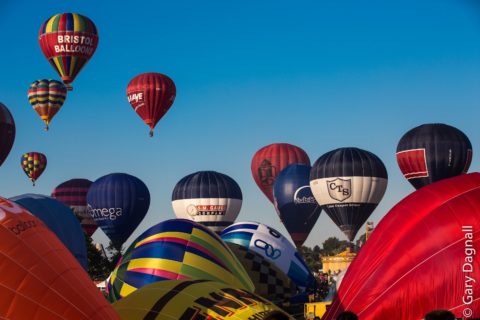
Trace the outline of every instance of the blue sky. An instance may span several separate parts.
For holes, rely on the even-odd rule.
[[[398,170],[395,158],[396,144],[404,132],[423,123],[442,122],[455,126],[469,135],[474,151],[471,171],[478,171],[480,79],[480,6],[472,0],[328,1],[142,1],[124,3],[119,1],[57,1],[25,2],[5,0],[0,4],[0,27],[4,30],[1,53],[0,101],[7,105],[13,114],[17,125],[17,137],[10,155],[0,169],[0,195],[7,197],[29,192],[49,194],[54,187],[65,180],[76,177],[93,180],[111,172],[126,172],[141,178],[150,189],[152,200],[149,212],[130,240],[157,222],[174,217],[171,205],[171,193],[177,181],[189,173],[201,170],[215,170],[229,175],[239,183],[244,195],[244,203],[238,221],[253,220],[272,225],[287,235],[272,206],[256,186],[250,172],[250,159],[260,147],[275,142],[288,142],[302,147],[314,161],[326,152],[339,147],[354,146],[374,152],[385,162],[389,175],[389,184],[383,201],[372,215],[371,220],[378,222],[394,204],[414,190]],[[63,107],[52,122],[50,132],[44,132],[42,122],[28,103],[27,92],[30,83],[37,79],[58,77],[40,51],[37,38],[40,26],[48,17],[61,12],[76,12],[86,15],[96,23],[100,38],[97,52],[76,79]],[[176,82],[177,97],[171,109],[158,125],[154,139],[148,138],[148,129],[130,107],[125,94],[127,83],[137,74],[150,71],[165,73]],[[20,155],[28,151],[41,151],[49,157],[47,168],[34,189],[19,166]],[[329,236],[345,237],[323,212],[306,244],[319,244]],[[98,230],[94,240],[106,242],[106,237]]]

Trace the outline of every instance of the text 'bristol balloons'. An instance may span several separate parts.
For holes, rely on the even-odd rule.
[[[204,280],[185,281],[175,280],[154,283],[144,287],[122,300],[116,302],[112,305],[122,319],[147,319],[151,320],[178,319],[223,319],[227,320],[264,319],[267,314],[274,311],[282,315],[282,319],[294,319],[270,302],[248,291],[216,282]]]
[[[35,186],[35,182],[41,175],[44,171],[47,165],[47,159],[45,155],[41,153],[37,152],[29,152],[22,155],[21,160],[21,166],[25,173],[30,179],[32,182],[33,186]]]
[[[84,179],[71,179],[60,184],[54,189],[51,196],[61,202],[70,207],[73,212],[80,222],[83,230],[88,236],[92,236],[98,227],[94,219],[92,218],[87,210],[87,201],[86,197],[89,189],[92,183],[90,180]]]
[[[177,218],[188,219],[204,225],[215,232],[219,232],[234,222],[240,211],[242,203],[242,193],[238,184],[231,178],[224,174],[213,171],[201,171],[189,175],[181,179],[174,188],[172,196],[172,203],[173,209]]]
[[[15,129],[15,123],[13,118],[10,112],[6,106],[2,103],[0,103],[0,165],[2,165],[5,160],[10,152],[14,142],[16,130]]]
[[[314,279],[308,267],[294,246],[282,235],[276,230],[264,224],[256,222],[238,222],[226,228],[220,235],[223,241],[239,245],[261,255],[290,277],[298,287],[305,288],[311,287],[314,283]]]
[[[382,161],[373,153],[357,148],[339,148],[323,155],[313,164],[310,175],[310,185],[314,197],[334,222],[347,237],[349,241],[353,241],[359,229],[365,222],[381,200],[386,190],[388,178],[386,169]]]
[[[306,240],[321,213],[321,209],[313,196],[310,186],[309,179],[311,167],[309,165],[297,164],[292,164],[282,170],[276,179],[273,190],[276,210],[280,217],[282,222],[289,233],[297,248],[300,248]]]
[[[57,72],[70,91],[72,89],[71,84],[77,75],[88,61],[93,55],[98,45],[98,34],[95,24],[88,18],[79,14],[73,13],[61,13],[53,16],[45,21],[42,25],[39,32],[39,42],[41,50],[50,63]]]
[[[467,136],[461,131],[454,127],[444,124],[425,124],[410,130],[401,138],[397,147],[396,159],[401,171],[411,184],[417,189],[434,182],[466,173],[470,166],[472,158],[472,146]]]
[[[199,224],[186,219],[172,219],[160,223],[147,230],[134,241],[127,250],[112,273],[108,285],[108,293],[110,302],[125,297],[141,287],[154,282],[165,280],[192,280],[205,279],[224,283],[250,291],[254,291],[254,286],[243,267],[234,255],[216,234]]]
[[[55,115],[61,108],[66,98],[67,93],[67,89],[64,84],[58,81],[44,79],[34,81],[30,86],[28,93],[29,102],[33,107],[45,124],[46,125],[45,130],[49,130],[49,124]]]
[[[87,194],[87,210],[96,223],[108,237],[112,242],[116,248],[120,248],[144,218],[148,210],[150,203],[150,194],[146,185],[139,179],[131,175],[123,173],[112,173],[96,180],[90,187]]]
[[[66,206],[60,202],[50,197],[37,194],[24,194],[8,199],[20,205],[45,223],[48,227],[62,242],[85,270],[88,270],[87,252],[84,234],[78,221],[71,210]]]
[[[251,167],[252,174],[255,181],[258,186],[271,202],[273,203],[273,185],[278,174],[286,167],[291,164],[297,163],[310,165],[310,160],[305,151],[298,147],[287,143],[275,143],[266,146],[258,150],[252,158]]]
[[[0,197],[0,269],[3,275],[0,279],[0,294],[1,300],[0,319],[23,320],[27,319],[72,320],[115,320],[119,318],[83,269],[52,231],[47,228],[43,222],[15,203]]]
[[[174,82],[167,76],[159,73],[155,73],[143,73],[133,78],[128,85],[127,90],[127,97],[129,102],[134,110],[150,128],[150,136],[153,136],[153,129],[159,121],[166,113],[174,102],[176,93],[176,88]]]
[[[429,185],[413,193],[397,204],[379,223],[347,271],[338,290],[338,294],[327,314],[326,320],[334,320],[342,310],[352,310],[363,320],[386,319],[396,320],[413,319],[422,319],[426,313],[436,309],[446,309],[452,311],[460,319],[468,312],[468,319],[480,318],[480,286],[472,280],[480,278],[480,260],[476,256],[480,247],[480,173],[473,173],[452,178]]]

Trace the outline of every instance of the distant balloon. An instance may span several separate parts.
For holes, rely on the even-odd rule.
[[[150,128],[150,136],[153,136],[153,129],[159,121],[166,113],[174,102],[176,91],[175,83],[167,76],[159,73],[143,73],[133,78],[128,85],[127,90],[127,97],[129,102],[134,110]]]
[[[112,273],[108,287],[109,298],[112,302],[125,297],[141,287],[154,282],[166,280],[213,280],[250,291],[254,291],[254,286],[243,267],[234,255],[216,234],[199,224],[186,219],[173,219],[165,221],[153,226],[137,238],[129,247]]]
[[[310,186],[315,198],[333,221],[347,237],[349,241],[353,241],[359,229],[366,221],[381,200],[386,190],[388,177],[386,169],[382,161],[373,153],[357,148],[340,148],[322,155],[313,165],[310,175]]]
[[[251,166],[252,174],[257,185],[273,204],[273,185],[278,174],[286,167],[291,164],[297,163],[310,165],[310,160],[305,151],[300,148],[290,144],[284,143],[274,143],[262,148],[256,152],[252,159]]]
[[[173,209],[177,218],[188,219],[202,224],[215,232],[219,232],[234,222],[240,211],[242,203],[242,193],[238,184],[231,178],[224,174],[213,171],[201,171],[189,175],[181,179],[174,188],[172,196],[172,203]]]
[[[413,319],[422,319],[427,312],[437,309],[447,309],[454,313],[457,319],[480,319],[480,286],[469,279],[480,279],[480,260],[476,256],[480,243],[480,173],[472,173],[441,181],[424,187],[408,196],[397,204],[379,223],[348,269],[338,290],[338,294],[324,318],[328,320],[334,320],[342,310],[354,311],[363,320],[386,319],[396,320]]]
[[[0,165],[2,165],[5,160],[10,152],[14,142],[16,130],[15,129],[15,123],[13,118],[9,110],[4,104],[0,103]]]
[[[250,278],[255,285],[255,289],[254,293],[280,306],[288,306],[290,302],[290,298],[297,294],[297,288],[293,281],[283,272],[272,263],[267,260],[264,256],[244,247],[227,241],[227,245],[239,260],[247,272]]]
[[[41,80],[37,80],[31,84],[28,93],[29,102],[33,107],[45,124],[46,125],[45,130],[49,130],[49,124],[55,115],[61,108],[66,98],[67,93],[67,89],[64,84],[58,81],[45,79]]]
[[[294,246],[281,234],[276,230],[264,224],[256,222],[238,222],[224,229],[220,236],[225,242],[239,245],[263,256],[268,261],[272,263],[279,269],[290,277],[296,285],[302,289],[312,287],[314,283],[314,279],[308,267]]]
[[[69,206],[79,220],[84,232],[90,237],[91,237],[98,227],[94,219],[90,215],[87,210],[87,202],[86,197],[89,189],[92,183],[90,180],[84,179],[71,179],[60,184],[54,189],[51,196],[68,206]]]
[[[116,248],[120,248],[144,218],[149,208],[150,202],[150,194],[146,185],[139,179],[131,175],[123,173],[113,173],[102,177],[96,180],[90,187],[87,194],[87,210],[96,223],[109,238]]]
[[[428,184],[447,178],[453,177],[467,172],[470,166],[472,158],[472,146],[467,136],[461,131],[454,127],[444,124],[425,124],[410,130],[401,138],[397,147],[397,151],[396,155],[398,164],[403,174],[414,187],[418,189]]]
[[[321,209],[315,199],[310,188],[309,178],[311,168],[309,165],[297,164],[292,164],[282,170],[276,179],[273,190],[276,210],[280,217],[282,222],[289,233],[297,248],[300,248],[306,240],[308,236],[315,224],[321,212]]]
[[[98,35],[96,26],[89,18],[75,13],[61,13],[53,16],[45,21],[40,28],[39,37],[40,48],[45,56],[66,85],[68,90],[72,89],[71,84],[84,66],[93,55],[98,45]]]
[[[170,280],[153,283],[144,287],[125,298],[114,303],[113,306],[122,319],[147,319],[151,320],[178,319],[222,319],[229,320],[264,319],[267,313],[274,311],[281,315],[283,319],[293,319],[283,311],[268,301],[256,295],[242,289],[217,282],[202,280],[192,280],[186,281]]]
[[[87,252],[84,234],[78,221],[71,210],[66,206],[60,202],[50,197],[38,194],[24,194],[8,199],[20,205],[45,223],[48,227],[62,242],[85,270],[88,270]]]
[[[24,154],[21,158],[21,167],[32,182],[33,186],[35,186],[35,182],[40,176],[44,171],[47,165],[47,159],[45,155],[41,153],[37,152],[29,152]]]
[[[0,197],[0,269],[4,275],[0,279],[0,296],[2,300],[0,311],[0,319],[23,320],[27,319],[72,320],[118,320],[118,316],[93,283],[87,274],[72,255],[56,236],[43,222],[15,203]]]

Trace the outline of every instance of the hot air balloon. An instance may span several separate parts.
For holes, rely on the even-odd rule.
[[[338,290],[338,294],[328,311],[325,319],[332,320],[343,310],[350,310],[358,314],[360,319],[368,320],[379,319],[401,320],[406,319],[422,319],[427,312],[436,309],[446,309],[451,311],[459,318],[475,319],[480,317],[480,286],[471,279],[480,279],[480,260],[476,256],[480,243],[480,173],[474,173],[443,180],[424,187],[408,196],[397,204],[379,223],[348,269]]]
[[[165,221],[153,226],[137,238],[129,247],[112,273],[108,287],[109,300],[113,302],[126,296],[145,285],[162,280],[208,280],[217,281],[250,291],[254,291],[254,286],[243,267],[234,255],[216,234],[199,224],[186,219],[173,219]]]
[[[71,84],[80,71],[93,55],[98,45],[98,35],[96,26],[90,19],[82,15],[74,13],[61,13],[53,16],[45,21],[42,25],[39,32],[39,41],[40,47],[43,53],[65,84],[68,90],[72,90]]]
[[[69,208],[60,202],[50,197],[38,194],[24,194],[8,199],[20,205],[45,223],[48,227],[62,242],[85,270],[88,270],[87,251],[84,236],[80,225],[73,213]]]
[[[128,238],[144,218],[148,210],[150,203],[150,194],[146,185],[139,179],[131,175],[123,173],[113,173],[104,176],[96,180],[90,187],[87,194],[87,211],[96,223],[109,238],[117,249],[120,249],[122,245]]]
[[[314,197],[310,188],[309,179],[311,167],[309,165],[297,164],[292,164],[281,171],[275,181],[273,190],[275,207],[280,218],[298,249],[303,245],[321,213],[321,209],[318,205]]]
[[[38,179],[45,169],[47,164],[47,159],[45,155],[41,153],[37,152],[29,152],[22,155],[21,160],[21,167],[32,182],[33,186],[35,186],[35,181]]]
[[[425,124],[410,130],[401,138],[397,147],[396,158],[401,171],[411,184],[417,189],[434,182],[466,173],[470,166],[472,158],[472,146],[467,136],[461,131],[454,127],[444,124]]]
[[[305,262],[296,249],[283,235],[273,228],[261,223],[248,221],[250,222],[238,222],[224,229],[220,235],[223,241],[239,245],[261,255],[290,277],[297,287],[303,290],[314,286],[314,278]]]
[[[359,229],[365,222],[381,200],[386,190],[388,177],[386,169],[382,161],[373,153],[357,148],[339,148],[323,155],[313,164],[310,175],[310,184],[313,195],[319,204],[350,241],[354,239]]]
[[[229,242],[227,244],[230,249],[235,255],[241,263],[247,272],[250,278],[255,285],[255,289],[254,293],[282,307],[286,307],[290,304],[290,300],[297,292],[297,288],[293,281],[283,272],[270,262],[263,256],[245,247]]]
[[[134,110],[150,128],[150,135],[152,138],[154,128],[159,121],[166,113],[174,102],[176,92],[176,88],[174,83],[168,76],[158,73],[151,72],[138,75],[131,80],[127,88],[127,97],[129,102]]]
[[[30,86],[28,93],[29,102],[33,107],[45,124],[46,125],[45,130],[49,130],[49,124],[55,115],[61,108],[66,98],[67,90],[64,84],[58,81],[45,79],[34,81]]]
[[[15,138],[15,123],[13,118],[9,110],[4,104],[0,103],[0,165],[2,165],[5,160],[10,152],[14,142]]]
[[[15,203],[0,197],[0,269],[4,275],[0,279],[0,294],[1,299],[0,319],[23,320],[27,319],[72,320],[118,320],[118,316],[93,283],[77,261],[51,230],[47,228],[43,222]]]
[[[253,177],[257,185],[272,203],[274,202],[273,195],[273,185],[278,174],[286,167],[291,164],[297,163],[310,165],[310,160],[305,151],[300,148],[290,144],[284,143],[275,143],[266,146],[258,150],[252,158],[251,169]]]
[[[188,219],[202,224],[215,232],[219,232],[234,222],[240,211],[242,203],[242,193],[238,184],[231,178],[224,174],[213,171],[201,171],[189,175],[181,179],[174,188],[172,196],[172,203],[173,209],[177,218]]]
[[[152,320],[175,319],[223,319],[227,320],[264,319],[267,314],[274,311],[282,316],[282,319],[293,319],[283,311],[268,301],[243,289],[216,282],[204,280],[171,280],[153,283],[138,290],[122,300],[116,302],[112,305],[122,319],[148,319]]]
[[[90,180],[84,179],[72,179],[62,183],[55,188],[50,196],[69,206],[79,220],[83,230],[90,238],[98,227],[94,219],[90,215],[87,210],[87,201],[86,199],[87,193],[92,183]]]

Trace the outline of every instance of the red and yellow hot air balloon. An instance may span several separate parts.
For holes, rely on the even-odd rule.
[[[310,165],[310,159],[304,150],[296,146],[286,143],[275,143],[266,146],[258,150],[252,158],[251,167],[252,174],[255,181],[258,186],[269,200],[273,203],[274,202],[273,193],[273,185],[278,174],[289,165],[297,163],[300,164]]]
[[[25,173],[29,177],[35,187],[35,181],[38,179],[45,169],[47,164],[47,159],[45,155],[41,153],[37,152],[29,152],[24,154],[21,158],[21,166]]]
[[[143,73],[133,78],[128,85],[127,90],[127,94],[128,100],[134,110],[150,128],[150,136],[153,136],[153,130],[156,125],[169,109],[173,103],[176,95],[176,88],[172,79],[165,75],[158,73]]]
[[[57,72],[70,91],[72,89],[71,84],[80,71],[93,55],[97,47],[99,38],[95,24],[88,18],[79,14],[73,13],[62,13],[53,16],[45,21],[40,29],[39,36],[39,42],[42,52]]]
[[[67,93],[67,89],[65,85],[59,81],[43,79],[34,81],[30,86],[28,93],[29,102],[33,107],[45,124],[46,125],[45,130],[49,130],[49,124],[55,115],[61,108],[66,98]]]

